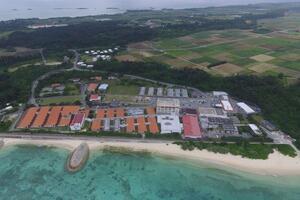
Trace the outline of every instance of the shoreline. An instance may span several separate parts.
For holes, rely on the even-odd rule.
[[[268,160],[255,160],[229,154],[222,154],[210,152],[205,150],[201,151],[200,150],[186,151],[182,150],[180,146],[170,143],[151,143],[135,142],[114,141],[110,142],[77,140],[73,139],[59,140],[43,140],[27,139],[3,138],[4,144],[1,150],[5,149],[7,147],[18,145],[31,145],[55,147],[65,149],[71,152],[83,142],[88,143],[91,152],[111,148],[123,148],[129,151],[136,152],[148,152],[158,156],[175,158],[188,161],[191,161],[200,165],[202,164],[206,164],[217,169],[224,169],[228,168],[234,170],[258,175],[275,176],[287,176],[300,175],[300,160],[299,156],[295,158],[288,157],[276,152],[270,154]]]

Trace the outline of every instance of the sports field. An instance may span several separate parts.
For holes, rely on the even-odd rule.
[[[80,96],[61,96],[57,97],[53,97],[43,98],[38,99],[39,106],[40,105],[51,105],[58,104],[56,105],[63,104],[73,104],[78,101],[80,101]]]

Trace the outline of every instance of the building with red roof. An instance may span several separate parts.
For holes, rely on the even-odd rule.
[[[96,94],[94,94],[90,95],[90,97],[89,101],[92,101],[90,102],[94,101],[98,101],[102,98],[100,96]]]
[[[203,135],[201,130],[199,122],[198,117],[199,116],[195,115],[185,114],[182,119],[183,123],[184,135],[185,138],[197,139],[202,138]]]
[[[72,120],[70,125],[70,129],[73,131],[80,131],[83,126],[85,119],[85,115],[86,117],[85,113],[80,113],[82,112],[75,114]]]
[[[95,92],[98,86],[98,84],[96,83],[90,83],[88,86],[87,90],[89,91],[87,92]]]

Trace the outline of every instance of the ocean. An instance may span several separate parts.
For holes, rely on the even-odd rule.
[[[57,148],[30,146],[14,146],[0,150],[0,199],[11,200],[13,199],[48,200],[75,200],[73,199],[88,200],[156,200],[160,199],[169,200],[271,200],[300,200],[300,181],[299,177],[283,177],[259,176],[228,169],[222,169],[209,165],[189,162],[182,160],[155,156],[150,154],[125,152],[121,153],[108,151],[93,151],[87,164],[82,170],[75,174],[69,173],[65,170],[65,164],[68,154],[67,150]]]
[[[176,9],[183,8],[192,8],[212,6],[234,5],[239,4],[259,3],[266,2],[288,2],[288,0],[242,0],[244,1],[236,0],[226,0],[228,1],[220,0],[84,0],[86,1],[78,0],[0,0],[0,20],[7,20],[23,18],[40,18],[63,17],[69,16],[70,17],[105,14],[113,14],[123,12],[134,9],[153,9],[172,8]],[[300,0],[293,0],[298,1]]]

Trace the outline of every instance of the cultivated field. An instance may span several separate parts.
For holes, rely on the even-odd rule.
[[[229,76],[238,74],[271,75],[276,75],[283,73],[287,78],[293,80],[298,79],[300,71],[300,37],[294,32],[289,31],[283,32],[279,24],[267,33],[263,34],[256,33],[251,30],[233,30],[211,31],[202,32],[171,39],[165,39],[157,41],[136,43],[128,46],[127,56],[131,56],[131,60],[149,60],[167,64],[175,68],[199,68],[216,75]],[[297,24],[300,28],[300,14],[299,16],[287,17],[276,19],[279,20],[290,20],[291,26]],[[269,27],[277,23],[265,21],[261,23]],[[299,21],[292,19],[299,17]],[[286,27],[284,23],[282,23],[282,28]]]

